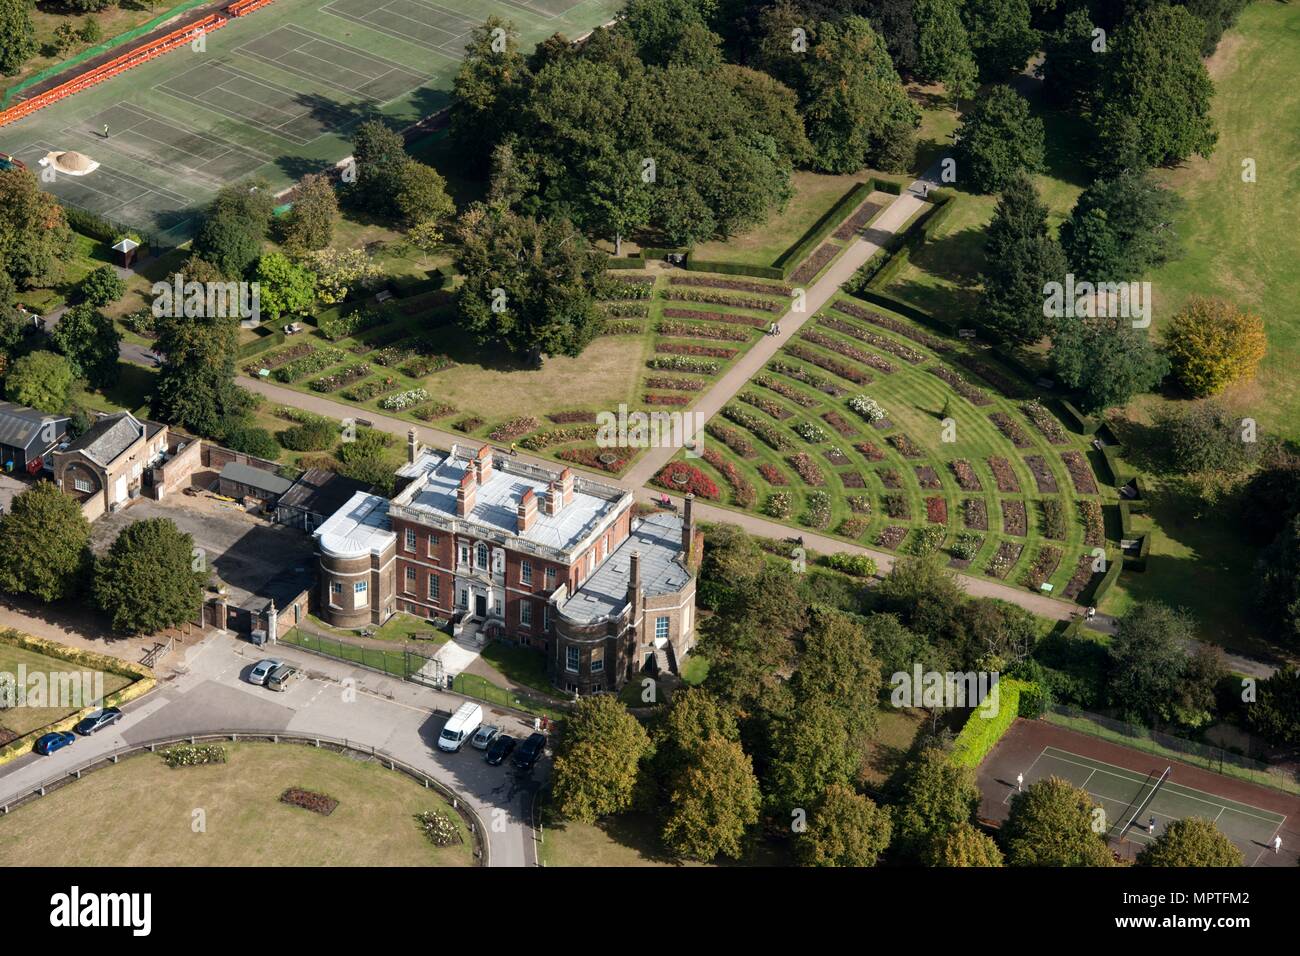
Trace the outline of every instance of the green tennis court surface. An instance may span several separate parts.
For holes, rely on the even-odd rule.
[[[365,118],[382,118],[397,126],[410,125],[446,106],[468,35],[492,14],[514,22],[525,50],[556,32],[575,38],[612,19],[624,0],[278,0],[207,35],[204,49],[181,48],[0,129],[0,151],[16,155],[33,168],[47,152],[76,150],[100,164],[97,170],[81,178],[62,175],[42,185],[62,200],[143,232],[165,247],[185,241],[193,233],[197,213],[221,186],[256,174],[279,191],[311,171],[331,166],[349,154],[351,131]]]
[[[1149,771],[1145,773],[1126,769],[1049,746],[1044,749],[1024,773],[1025,786],[1052,776],[1063,779],[1087,791],[1104,810],[1112,839],[1139,844],[1150,842],[1170,821],[1194,816],[1209,819],[1244,853],[1247,865],[1254,864],[1263,853],[1271,853],[1271,841],[1287,818],[1283,815],[1178,784],[1178,765],[1160,782],[1169,764],[1154,758]],[[1012,788],[1002,801],[1008,804],[1017,792]],[[1155,835],[1148,833],[1148,823],[1155,817]]]

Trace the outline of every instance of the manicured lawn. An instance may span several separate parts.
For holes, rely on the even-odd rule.
[[[664,852],[659,841],[657,822],[650,815],[630,813],[588,824],[549,820],[545,821],[540,857],[544,865],[550,867],[632,867],[655,866],[700,866],[709,865],[696,862],[678,863]],[[782,851],[769,845],[760,844],[739,864],[721,860],[722,865],[780,866],[791,864]]]
[[[481,657],[491,665],[510,681],[554,696],[558,694],[547,675],[544,656],[534,649],[521,647],[498,641],[489,641],[482,650]]]
[[[93,693],[94,688],[80,683],[80,675],[94,673],[86,667],[0,641],[0,673],[10,675],[15,684],[15,694],[18,684],[19,666],[23,667],[26,679],[23,683],[29,695],[24,706],[0,709],[0,728],[21,736],[72,715],[78,710],[93,703],[91,699],[84,699],[79,706],[63,706],[49,694],[53,689],[57,694],[59,675],[77,675],[77,686],[84,692]],[[131,678],[114,673],[103,672],[103,693],[106,697],[131,683]],[[47,675],[41,681],[46,703],[53,706],[33,706],[38,701],[32,695],[38,675]]]
[[[437,629],[428,621],[403,612],[395,614],[377,630],[373,637],[379,640],[388,640],[404,642],[412,640],[413,636],[418,635],[422,639],[417,643],[426,644],[432,648],[447,642],[451,639],[446,633]]]
[[[0,818],[0,837],[11,860],[40,860],[48,866],[472,866],[472,844],[463,821],[435,792],[382,765],[303,745],[242,743],[225,745],[229,763],[169,769],[157,754],[143,753],[97,772]],[[439,810],[456,824],[462,843],[436,848],[422,834],[414,816],[425,810]],[[281,803],[279,797],[290,786],[328,795],[339,803],[329,816]],[[195,833],[195,808],[202,808],[205,828]]]
[[[112,412],[127,409],[137,416],[148,415],[149,406],[148,397],[153,388],[157,373],[152,369],[119,360],[118,364],[119,374],[117,382],[103,390],[79,390],[74,397],[74,402],[94,410]]]
[[[871,789],[880,788],[906,757],[919,731],[928,724],[928,714],[922,708],[905,708],[881,707],[877,716],[877,730],[867,748],[859,778],[860,782]]]

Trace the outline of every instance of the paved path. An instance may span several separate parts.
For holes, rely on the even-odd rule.
[[[124,708],[126,716],[111,728],[46,758],[31,754],[0,767],[0,805],[31,790],[64,769],[70,770],[123,746],[168,736],[229,731],[266,731],[328,736],[379,749],[435,778],[460,795],[481,819],[487,831],[492,866],[531,866],[536,864],[535,836],[531,823],[532,800],[550,768],[546,758],[531,773],[521,774],[508,766],[488,767],[479,752],[467,746],[460,753],[448,754],[437,750],[435,742],[446,716],[465,699],[311,654],[283,644],[264,650],[215,632],[202,642],[186,649],[183,658],[170,663],[179,676]],[[281,695],[248,683],[245,678],[252,665],[266,655],[302,666],[309,676]],[[486,706],[485,722],[497,724],[516,737],[533,732],[530,724]]]

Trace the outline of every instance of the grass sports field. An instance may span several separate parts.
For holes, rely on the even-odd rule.
[[[66,866],[472,866],[472,846],[464,823],[436,793],[377,763],[306,746],[246,743],[226,744],[228,763],[171,769],[155,754],[143,753],[85,776],[82,780],[16,809],[0,820],[0,836],[8,861],[29,865]],[[414,815],[426,810],[440,810],[455,823],[462,842],[448,847],[434,847],[421,832]],[[328,817],[280,802],[280,795],[292,786],[337,799],[338,805]],[[196,810],[202,810],[203,830],[196,829]]]
[[[278,189],[349,154],[349,132],[359,121],[376,115],[404,126],[445,107],[468,34],[492,14],[514,21],[525,49],[557,31],[573,38],[612,18],[621,0],[280,0],[208,35],[203,53],[184,47],[0,129],[0,151],[13,154],[35,169],[38,160],[52,150],[80,150],[102,165],[85,177],[62,176],[46,186],[61,199],[176,243],[188,237],[195,209],[225,184],[252,175],[264,176]]]

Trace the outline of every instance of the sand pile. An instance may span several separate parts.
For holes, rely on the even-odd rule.
[[[72,151],[50,152],[39,162],[43,166],[51,166],[58,172],[75,176],[81,176],[86,175],[96,170],[100,164],[80,152]]]

